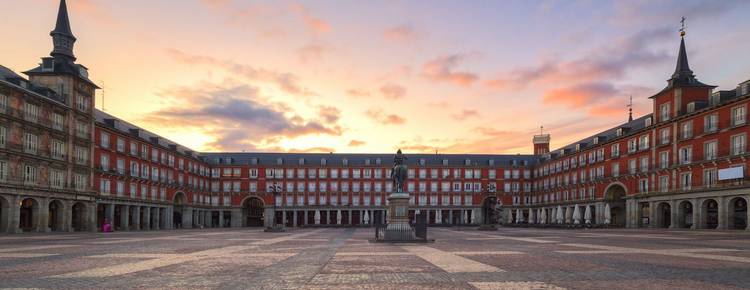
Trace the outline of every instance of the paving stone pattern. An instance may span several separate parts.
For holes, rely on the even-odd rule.
[[[386,244],[368,242],[374,233],[373,229],[297,229],[282,233],[266,233],[256,228],[139,232],[0,235],[0,288],[84,289],[143,288],[204,289],[560,289],[750,289],[750,233],[738,231],[575,230],[503,228],[495,232],[482,232],[472,228],[429,228],[429,235],[437,242],[426,244]]]

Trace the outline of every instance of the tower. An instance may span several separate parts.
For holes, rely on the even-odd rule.
[[[654,123],[664,122],[690,111],[690,108],[694,108],[695,104],[707,101],[710,94],[715,86],[707,85],[697,80],[695,75],[689,66],[688,58],[685,41],[686,32],[685,29],[685,18],[683,17],[681,22],[683,27],[679,30],[681,39],[676,64],[675,71],[667,81],[667,87],[655,95],[649,98],[653,99],[653,111],[655,115]]]
[[[61,0],[59,6],[56,24],[55,28],[49,33],[53,40],[53,51],[49,54],[54,58],[62,60],[69,60],[72,62],[76,60],[73,51],[74,45],[76,38],[72,33],[70,26],[66,2],[65,0]]]
[[[535,155],[541,155],[549,153],[550,149],[549,148],[549,144],[551,139],[550,134],[544,134],[543,131],[543,127],[544,126],[540,127],[540,134],[536,135],[533,136],[534,154]]]

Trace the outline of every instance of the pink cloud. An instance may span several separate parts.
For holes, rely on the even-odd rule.
[[[382,109],[370,109],[365,112],[366,116],[375,121],[383,125],[403,125],[406,121],[405,119],[397,115],[393,114],[388,114],[384,113]]]
[[[422,66],[422,76],[434,81],[448,82],[462,86],[469,86],[479,79],[479,76],[473,73],[462,71],[455,71],[456,66],[467,58],[467,55],[459,54],[452,54],[454,55],[442,56],[429,61]]]
[[[327,33],[331,31],[331,27],[329,23],[322,19],[315,16],[305,7],[296,3],[294,3],[289,6],[290,10],[300,17],[305,25],[308,29],[315,33],[322,34]]]
[[[406,95],[407,91],[406,88],[400,85],[392,83],[388,83],[380,88],[380,93],[387,99],[398,99],[402,98]]]
[[[383,37],[387,40],[393,42],[408,42],[416,40],[419,36],[412,26],[408,25],[401,25],[387,28],[383,33]]]

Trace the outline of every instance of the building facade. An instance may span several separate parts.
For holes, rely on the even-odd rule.
[[[186,228],[266,226],[360,226],[386,222],[387,195],[393,190],[390,175],[394,154],[206,153],[197,152],[94,108],[95,84],[88,79],[87,68],[77,63],[72,48],[76,40],[70,28],[65,0],[61,1],[53,37],[53,51],[38,67],[26,72],[28,79],[0,66],[0,232],[49,231],[97,231],[107,221],[117,230],[148,230]],[[689,67],[684,39],[681,40],[676,69],[665,88],[653,96],[653,112],[556,150],[550,150],[550,134],[533,135],[534,155],[450,154],[409,154],[407,190],[411,197],[410,219],[423,213],[431,225],[461,225],[482,223],[498,208],[502,223],[549,224],[589,223],[628,227],[659,227],[705,229],[748,229],[747,204],[750,194],[747,178],[747,113],[750,80],[729,91],[719,91],[698,81]]]

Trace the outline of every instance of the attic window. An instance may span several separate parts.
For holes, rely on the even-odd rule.
[[[365,165],[370,165],[371,163],[370,159],[369,158],[365,160]]]
[[[232,164],[233,160],[231,157],[226,157],[225,160],[225,164]]]
[[[425,164],[425,159],[421,158],[419,161],[420,166],[424,166]]]
[[[488,159],[488,165],[490,166],[494,166],[495,164],[494,159],[490,159],[489,161]]]
[[[305,160],[304,158],[300,158],[298,162],[299,165],[303,165],[305,164]]]
[[[325,158],[321,158],[320,164],[322,165],[320,166],[325,166],[327,164],[327,160]]]
[[[378,158],[376,160],[376,165],[381,165],[381,160],[382,159]]]
[[[342,162],[343,166],[348,166],[348,159],[343,159]]]
[[[277,158],[276,163],[278,165],[282,165],[283,163],[283,159],[281,158]]]
[[[443,166],[447,166],[448,164],[448,160],[447,159],[443,159],[442,162]]]
[[[465,166],[469,166],[471,165],[471,161],[470,159],[466,159],[465,162]]]
[[[258,163],[258,159],[259,158],[255,157],[251,159],[251,164],[253,165],[257,165]]]
[[[648,127],[652,125],[652,120],[649,116],[649,118],[646,118],[645,121],[645,126]]]
[[[618,128],[616,131],[616,136],[618,136],[618,137],[623,135],[624,132],[622,131],[624,131],[623,128]]]
[[[576,151],[580,151],[582,148],[582,144],[578,143],[580,144],[577,144],[575,145]]]
[[[599,144],[599,137],[595,137],[593,140],[593,144]]]

